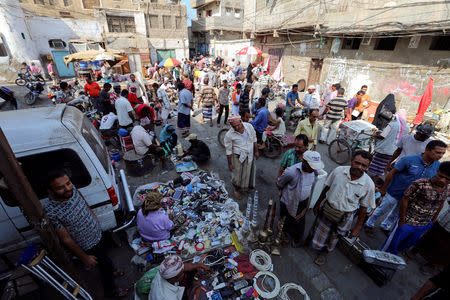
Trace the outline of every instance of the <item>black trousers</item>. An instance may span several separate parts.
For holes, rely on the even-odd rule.
[[[191,156],[193,161],[200,163],[208,161],[210,158],[210,156],[205,154],[196,154],[198,155],[193,155]]]
[[[217,120],[217,124],[220,124],[222,114],[224,109],[225,109],[225,112],[224,123],[226,123],[228,119],[229,113],[229,105],[224,105],[220,104]]]
[[[103,285],[104,291],[106,295],[111,295],[115,288],[114,277],[114,273],[113,275],[115,269],[113,263],[106,253],[105,237],[103,236],[99,243],[91,249],[85,251],[88,255],[92,255],[96,257],[98,262],[97,267],[99,268],[101,279]]]
[[[305,215],[298,221],[293,217],[289,214],[286,205],[282,202],[280,202],[280,216],[281,218],[285,217],[285,219],[283,231],[292,237],[295,243],[300,243],[303,239],[305,228]],[[299,203],[297,211],[297,216],[307,205],[309,200],[305,200],[300,202]]]

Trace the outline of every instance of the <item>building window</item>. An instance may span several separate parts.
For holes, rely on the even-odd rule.
[[[374,50],[385,50],[392,51],[394,50],[398,39],[397,37],[393,37],[393,38],[379,38],[375,46]]]
[[[360,46],[361,42],[361,39],[359,38],[356,38],[352,39],[344,39],[342,46],[342,49],[351,50],[358,50]]]
[[[48,0],[49,4],[50,5],[54,6],[58,4],[57,1],[58,0]]]
[[[212,10],[206,10],[206,17],[210,17],[212,14]]]
[[[157,0],[150,0],[151,3],[157,3],[159,1]]]
[[[127,17],[111,16],[107,16],[107,20],[109,32],[136,32],[136,28],[134,20],[134,17]]]
[[[59,39],[52,39],[48,41],[50,48],[61,49],[67,48],[66,47],[67,45],[63,40]]]
[[[159,26],[158,15],[149,15],[150,24],[150,28],[159,28]]]
[[[68,7],[66,6],[71,6],[72,4],[72,0],[63,0],[63,1],[64,6]]]
[[[45,5],[44,0],[34,0],[34,3],[37,4],[44,5],[44,3]]]
[[[235,16],[236,18],[240,18],[241,16],[241,10],[239,9],[235,9]]]
[[[172,28],[171,23],[171,16],[163,16],[163,28],[166,29],[170,29]]]
[[[100,0],[82,0],[84,10],[85,9],[91,9],[95,6],[100,6]]]
[[[225,12],[227,16],[231,16],[232,14],[232,10],[233,12],[232,8],[228,8],[228,6],[225,10]]]
[[[450,49],[450,36],[437,36],[439,37],[434,37],[430,46],[430,50],[445,50],[449,51]]]
[[[176,29],[180,29],[181,27],[181,17],[175,17],[175,27]]]

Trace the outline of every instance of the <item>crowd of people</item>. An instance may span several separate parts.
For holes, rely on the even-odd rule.
[[[292,90],[286,96],[285,105],[278,105],[272,115],[268,109],[268,99],[273,81],[265,68],[252,62],[245,70],[238,61],[227,64],[221,57],[199,57],[171,69],[156,66],[148,67],[147,75],[153,83],[145,86],[132,74],[124,89],[118,84],[105,83],[102,88],[88,76],[83,89],[102,116],[99,128],[104,135],[115,126],[129,131],[137,154],[159,156],[163,168],[170,169],[166,161],[179,141],[177,131],[191,145],[178,159],[188,156],[202,164],[210,159],[211,153],[207,144],[190,132],[192,112],[195,106],[201,109],[201,121],[213,126],[213,117],[217,111],[217,126],[222,127],[221,120],[230,125],[224,140],[226,158],[236,199],[256,187],[257,160],[265,145],[263,139],[264,133],[284,136],[293,111],[299,107],[306,111],[306,117],[295,126],[293,147],[283,154],[274,187],[279,189],[280,201],[279,228],[284,227],[283,245],[295,247],[310,246],[317,251],[316,264],[323,265],[329,252],[333,250],[341,236],[358,237],[363,228],[369,237],[375,237],[375,229],[379,224],[388,237],[380,249],[409,258],[419,253],[429,261],[427,268],[441,268],[449,265],[448,251],[450,244],[449,211],[440,213],[450,194],[450,162],[440,162],[448,147],[443,141],[430,139],[434,132],[433,125],[424,123],[416,127],[414,133],[410,133],[405,111],[396,109],[394,95],[390,94],[382,101],[371,117],[368,107],[372,104],[365,85],[350,98],[345,96],[345,88],[338,83],[331,85],[321,95],[315,85],[305,86],[304,80],[292,85]],[[375,140],[374,153],[360,150],[354,152],[349,166],[340,166],[333,169],[326,179],[325,186],[313,208],[315,220],[311,229],[306,229],[305,215],[310,205],[310,194],[319,173],[325,166],[317,149],[318,143],[330,143],[340,123],[351,120],[370,120],[376,128],[372,135]],[[98,252],[101,235],[97,232],[84,232],[87,237],[79,241],[72,235],[80,235],[83,225],[70,221],[70,217],[49,213],[50,218],[60,228],[66,228],[59,236],[67,241],[66,245],[88,265],[104,264],[103,271],[108,273],[107,290],[112,291],[111,274],[114,270],[106,259],[94,259]],[[171,217],[160,213],[161,197],[156,193],[147,196],[137,218],[138,230],[144,240],[151,242],[168,238],[173,224]],[[181,282],[185,272],[206,266],[182,264],[176,256],[171,256],[163,262],[150,299],[157,299],[162,287]],[[58,185],[68,185],[66,175],[58,173],[51,176],[49,183],[50,200],[46,207],[48,212],[56,211],[59,197],[77,203],[78,191],[72,186],[58,193]],[[72,100],[69,95],[67,83],[61,81],[58,102],[66,103]],[[176,104],[177,110],[176,127],[168,121]],[[158,139],[155,133],[155,125],[163,125]],[[305,94],[300,97],[300,88]]]

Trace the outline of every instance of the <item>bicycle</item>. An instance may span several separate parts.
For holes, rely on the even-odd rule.
[[[265,157],[270,158],[275,158],[282,154],[283,150],[283,144],[282,140],[278,137],[271,134],[264,134],[263,139],[263,140],[265,144],[265,148],[261,150],[262,153]],[[229,130],[229,128],[224,128],[219,131],[218,136],[218,140],[219,144],[223,147],[225,147],[224,140],[226,134]]]
[[[336,163],[341,165],[350,161],[352,156],[356,150],[366,150],[371,153],[372,153],[374,146],[374,139],[371,134],[367,133],[363,130],[357,133],[357,135],[353,138],[349,137],[344,134],[340,130],[337,134],[336,139],[331,142],[328,148],[328,153],[330,158]],[[339,128],[345,127],[345,122]],[[362,137],[363,135],[368,137]]]

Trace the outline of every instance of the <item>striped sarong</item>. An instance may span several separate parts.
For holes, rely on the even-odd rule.
[[[206,119],[212,119],[212,113],[213,107],[211,106],[203,106],[202,108],[203,118]]]
[[[368,169],[368,171],[372,174],[380,176],[384,175],[385,168],[387,164],[388,164],[392,157],[392,155],[383,154],[376,152],[375,151],[373,158],[373,159]]]
[[[354,216],[354,212],[345,213],[342,219],[339,223],[332,222],[323,215],[323,209],[322,207],[315,220],[311,230],[311,245],[313,249],[320,250],[324,249],[325,246],[329,252],[334,249],[340,237],[345,235],[351,228]]]

